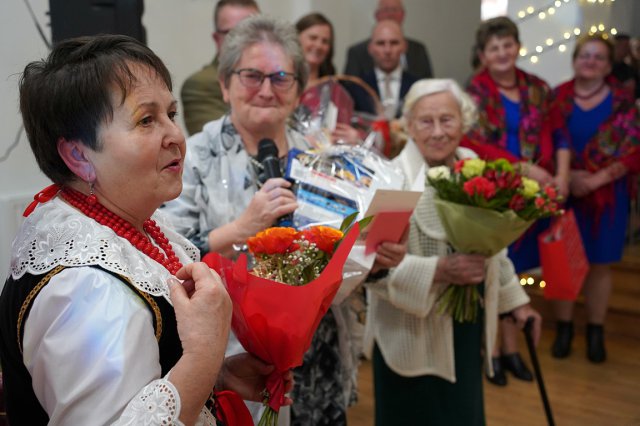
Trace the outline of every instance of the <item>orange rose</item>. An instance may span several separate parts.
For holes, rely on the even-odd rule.
[[[298,246],[293,242],[300,237],[300,233],[293,228],[285,227],[273,227],[260,232],[247,240],[247,244],[251,253],[256,254],[283,254],[295,250]]]
[[[330,255],[333,253],[335,245],[343,236],[343,233],[339,230],[325,226],[314,226],[303,231],[303,234],[306,240],[312,243],[315,243],[318,249]]]

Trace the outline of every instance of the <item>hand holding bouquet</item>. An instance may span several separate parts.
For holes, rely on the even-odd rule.
[[[203,260],[222,276],[233,304],[232,328],[245,350],[277,368],[267,380],[263,403],[267,406],[259,425],[273,425],[277,423],[278,411],[285,401],[285,384],[284,375],[290,370],[302,364],[303,357],[323,316],[327,311],[342,281],[342,268],[359,233],[359,226],[355,225],[345,236],[341,231],[321,226],[300,231],[290,228],[270,228],[249,239],[248,245],[255,258],[255,266],[252,271],[247,270],[247,258],[242,254],[236,263],[217,254],[208,254]]]
[[[433,167],[427,171],[427,180],[436,192],[435,206],[450,243],[457,251],[468,254],[494,255],[520,237],[535,220],[563,213],[558,205],[559,197],[555,188],[551,186],[541,188],[537,182],[523,176],[516,171],[511,163],[504,159],[486,162],[479,159],[465,159],[455,163],[453,172],[446,166]],[[445,312],[452,315],[457,322],[476,321],[480,297],[475,286],[450,285],[443,293],[438,303],[439,312]]]

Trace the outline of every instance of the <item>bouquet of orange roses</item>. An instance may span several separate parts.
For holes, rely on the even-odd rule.
[[[435,207],[450,243],[457,251],[469,254],[481,254],[487,256],[493,256],[519,238],[536,219],[562,214],[558,204],[559,197],[555,188],[551,186],[541,188],[537,182],[521,175],[508,160],[502,159],[487,162],[480,159],[465,159],[455,163],[453,172],[446,166],[433,167],[427,171],[427,181],[436,190]],[[481,300],[476,286],[450,285],[442,294],[438,303],[439,312],[451,314],[455,320],[461,322],[472,322],[476,320],[478,305]]]
[[[318,226],[300,231],[290,228],[269,228],[246,241],[255,259],[253,270],[247,270],[247,257],[242,254],[235,263],[216,253],[207,254],[202,260],[218,272],[223,279],[233,304],[232,328],[243,347],[250,353],[277,368],[268,379],[263,402],[267,407],[258,425],[276,425],[279,409],[285,401],[284,375],[290,370],[302,364],[304,354],[310,346],[315,332],[322,318],[329,308],[342,280],[342,270],[351,249],[359,234],[359,226],[357,222],[345,235],[342,231],[323,226]]]
[[[247,243],[249,251],[255,258],[255,263],[252,273],[257,276],[286,284],[297,286],[306,284],[317,278],[328,263],[334,251],[335,246],[344,236],[342,231],[326,226],[315,226],[301,231],[288,227],[277,227],[269,228],[248,239]]]

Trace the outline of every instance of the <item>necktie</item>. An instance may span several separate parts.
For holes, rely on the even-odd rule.
[[[387,119],[391,119],[394,118],[396,110],[396,100],[395,100],[392,92],[391,87],[392,78],[390,74],[385,74],[383,81],[383,95],[382,102],[384,109],[384,113]]]
[[[383,99],[385,100],[389,100],[393,98],[393,97],[391,89],[391,84],[392,78],[390,74],[385,74],[384,79],[384,88]]]

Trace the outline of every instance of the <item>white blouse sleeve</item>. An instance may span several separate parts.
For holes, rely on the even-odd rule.
[[[98,268],[78,267],[64,270],[52,278],[36,298],[25,324],[23,347],[23,359],[32,379],[33,388],[38,399],[50,417],[50,425],[109,424],[179,424],[180,404],[179,394],[171,383],[161,377],[158,348],[150,312],[141,299],[118,279]]]

